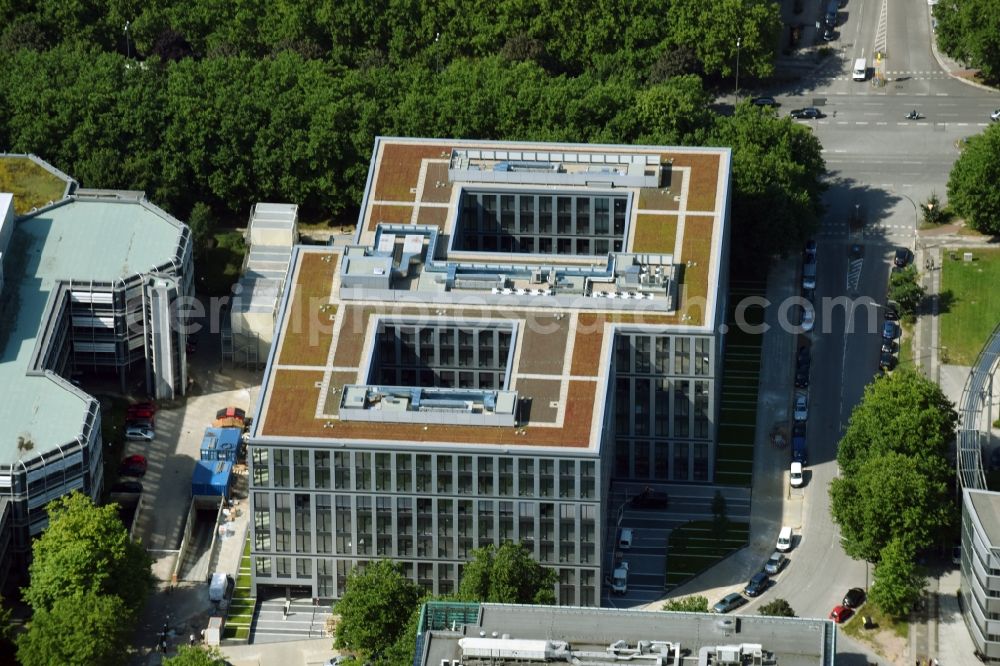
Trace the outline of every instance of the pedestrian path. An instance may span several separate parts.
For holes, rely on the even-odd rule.
[[[272,643],[305,639],[321,638],[327,636],[326,628],[327,620],[332,613],[331,607],[327,605],[314,605],[313,599],[292,599],[287,601],[281,597],[260,602],[251,632],[249,643]]]

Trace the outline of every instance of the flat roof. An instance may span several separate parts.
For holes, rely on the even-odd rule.
[[[721,616],[714,614],[524,605],[481,604],[478,618],[467,624],[430,631],[425,640],[422,666],[437,666],[445,660],[463,660],[463,650],[459,643],[462,638],[509,638],[511,645],[520,644],[527,648],[537,647],[537,641],[565,642],[578,661],[572,662],[566,657],[552,659],[549,663],[611,664],[656,663],[648,656],[615,656],[608,648],[617,641],[625,641],[628,649],[634,650],[640,641],[670,642],[688,653],[685,663],[694,663],[702,649],[723,646],[758,645],[762,651],[773,655],[776,663],[785,666],[832,666],[835,657],[836,627],[830,620],[768,617],[751,615]],[[500,666],[522,662],[496,657],[491,663]]]
[[[62,281],[115,281],[146,272],[173,259],[182,237],[183,224],[147,202],[75,198],[71,197],[17,220],[9,247],[25,258],[18,265],[20,273],[11,277],[5,289],[16,289],[17,317],[0,323],[5,342],[0,353],[0,384],[6,387],[0,406],[0,441],[11,443],[0,448],[0,465],[10,465],[20,458],[32,457],[72,440],[80,434],[90,401],[90,397],[63,381],[27,374],[36,343],[44,328],[48,300]],[[28,453],[21,453],[14,443],[17,437],[28,435],[35,446]]]
[[[1000,493],[982,490],[966,489],[979,521],[993,548],[1000,548]]]
[[[12,193],[14,198],[14,208],[17,215],[27,214],[33,209],[40,208],[63,198],[76,184],[72,178],[35,156],[27,154],[10,154],[0,153],[0,192]]]
[[[514,143],[378,138],[352,248],[298,246],[293,257],[252,434],[254,439],[316,439],[391,445],[398,442],[568,448],[598,450],[609,378],[611,343],[616,328],[699,334],[714,334],[725,222],[728,214],[729,149]],[[497,273],[497,266],[541,263],[572,277],[632,261],[636,255],[657,255],[679,268],[680,292],[676,309],[663,309],[664,300],[611,291],[598,298],[579,296],[562,300],[550,294],[558,290],[514,283],[510,289],[471,286],[461,291],[442,288],[452,269],[432,275],[428,267],[432,261],[451,262],[446,241],[431,249],[429,239],[449,237],[457,220],[462,173],[449,175],[448,168],[457,151],[481,158],[500,146],[504,157],[559,159],[566,179],[605,171],[592,164],[622,163],[621,178],[631,178],[637,169],[660,183],[657,188],[597,183],[511,186],[511,191],[611,192],[632,197],[627,239],[620,253],[599,257],[457,253],[473,284],[476,271]],[[518,425],[509,427],[425,423],[389,423],[340,419],[339,410],[345,385],[368,385],[368,358],[379,319],[413,319],[428,323],[506,321],[517,322],[509,390],[519,393]],[[342,281],[345,262],[356,262],[356,271],[378,280],[389,271],[407,273],[386,290],[345,290]]]

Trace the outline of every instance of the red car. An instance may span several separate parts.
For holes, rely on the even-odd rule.
[[[136,454],[137,455],[131,455],[122,460],[119,469],[119,474],[123,476],[128,476],[141,477],[147,472],[147,461],[144,456]]]
[[[829,616],[835,623],[840,624],[848,620],[853,614],[853,610],[846,606],[838,605],[834,607]]]
[[[136,403],[128,406],[127,409],[128,412],[139,411],[156,413],[158,407],[155,402],[148,401],[146,402]]]

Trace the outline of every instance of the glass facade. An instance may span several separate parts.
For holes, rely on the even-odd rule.
[[[599,256],[622,251],[628,216],[628,195],[534,192],[489,192],[464,190],[461,195],[457,235],[453,246],[455,250],[533,254],[590,255]]]
[[[616,338],[614,358],[616,451],[613,477],[626,480],[681,481],[708,482],[713,476],[713,421],[715,388],[714,339],[708,336],[649,335],[619,332]]]

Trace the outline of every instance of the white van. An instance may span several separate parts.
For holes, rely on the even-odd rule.
[[[858,81],[865,81],[867,78],[867,58],[859,58],[855,60],[853,70],[853,80]]]
[[[776,546],[777,551],[785,552],[791,549],[792,545],[792,528],[788,526],[783,526],[780,530]]]
[[[633,539],[634,533],[632,528],[622,528],[619,543],[619,549],[623,550],[627,550],[631,548]]]

